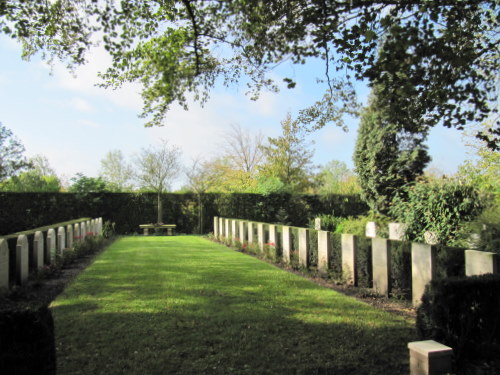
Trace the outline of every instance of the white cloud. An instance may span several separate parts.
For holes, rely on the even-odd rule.
[[[85,100],[81,98],[75,97],[69,100],[69,105],[73,108],[79,111],[84,112],[92,112],[95,110],[94,109],[90,103],[86,100]]]

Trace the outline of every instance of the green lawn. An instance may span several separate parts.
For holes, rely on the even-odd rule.
[[[58,375],[73,374],[318,374],[326,375],[363,374],[405,374],[409,373],[407,343],[415,339],[413,324],[331,290],[316,285],[300,277],[281,270],[247,255],[239,253],[199,237],[137,237],[121,238],[99,256],[51,305],[55,322]]]

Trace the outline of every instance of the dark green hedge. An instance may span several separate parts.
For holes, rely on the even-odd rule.
[[[306,227],[309,219],[321,214],[334,214],[338,216],[358,215],[366,212],[367,208],[357,195],[348,196],[338,195],[325,196],[280,194],[263,195],[251,194],[205,194],[201,195],[202,211],[202,227],[200,232],[199,223],[200,197],[195,194],[162,194],[164,217],[163,222],[176,224],[179,233],[207,233],[213,230],[213,216],[217,216],[271,223],[285,224]],[[157,196],[153,193],[11,193],[1,192],[0,197],[0,235],[7,234],[81,217],[101,217],[116,223],[116,233],[137,233],[139,224],[156,222]]]
[[[500,370],[500,325],[499,321],[500,307],[500,274],[470,277],[450,278],[432,281],[427,288],[417,312],[417,332],[421,339],[432,339],[449,346],[453,348],[456,362],[454,367],[462,373],[473,364],[488,363],[487,367]],[[500,372],[491,371],[491,374]]]

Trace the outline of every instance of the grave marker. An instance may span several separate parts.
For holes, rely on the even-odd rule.
[[[341,234],[342,258],[342,273],[346,280],[347,284],[357,286],[357,268],[356,264],[357,252],[357,236],[350,234]]]
[[[44,263],[44,239],[43,232],[39,231],[36,231],[34,235],[33,246],[33,262],[34,268],[38,270],[39,269],[43,267]]]
[[[46,237],[47,244],[45,252],[45,262],[48,264],[52,264],[55,262],[56,254],[56,234],[55,229],[51,228],[47,231],[47,239]]]
[[[498,263],[499,261],[498,254],[494,253],[474,250],[465,250],[465,268],[466,276],[470,276],[487,274],[492,273],[498,273]]]
[[[16,248],[16,279],[18,283],[22,285],[28,280],[29,272],[29,245],[27,237],[25,235],[21,235],[17,237]]]
[[[282,229],[282,235],[283,261],[288,264],[289,264],[291,259],[292,243],[291,228],[288,226],[283,226]]]
[[[57,250],[59,255],[62,255],[64,250],[66,247],[66,235],[64,227],[58,227],[57,236],[58,241],[57,242]]]
[[[332,250],[331,240],[330,236],[330,232],[326,231],[318,231],[318,270],[325,271],[329,269],[329,261]]]
[[[73,248],[74,241],[73,226],[74,225],[67,225],[66,230],[66,236],[67,248]]]
[[[242,245],[246,243],[247,239],[246,230],[246,223],[242,220],[240,220],[239,223],[239,229],[240,241]]]
[[[380,238],[372,238],[372,252],[373,286],[374,291],[381,295],[388,296],[391,288],[391,243],[389,240]]]
[[[309,249],[310,245],[309,240],[309,230],[305,228],[299,228],[299,264],[305,268],[309,267],[310,260],[309,257]]]
[[[377,227],[375,222],[373,222],[369,221],[371,222],[367,222],[365,229],[365,236],[371,238],[375,238],[377,235]]]
[[[258,245],[261,252],[264,250],[265,238],[264,224],[262,223],[257,223],[257,229]]]
[[[412,243],[411,247],[412,269],[412,299],[414,307],[421,304],[421,298],[424,293],[426,285],[435,278],[436,258],[436,249],[432,245],[424,244]]]
[[[8,245],[6,240],[0,238],[0,289],[8,289],[9,285],[9,250]]]

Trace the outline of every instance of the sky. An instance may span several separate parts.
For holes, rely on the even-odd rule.
[[[298,67],[284,63],[272,73],[278,82],[287,75],[298,81],[294,90],[284,88],[279,93],[263,92],[258,101],[253,101],[245,93],[244,85],[227,88],[219,85],[213,89],[209,102],[202,107],[196,102],[191,103],[188,111],[176,106],[172,107],[162,127],[144,128],[144,119],[137,117],[142,108],[139,84],[130,84],[118,90],[100,88],[95,86],[98,81],[97,72],[105,70],[111,60],[103,49],[95,48],[87,55],[88,63],[76,70],[76,76],[69,72],[63,63],[58,62],[51,68],[37,56],[27,62],[21,59],[21,49],[18,43],[0,34],[0,122],[14,133],[25,147],[27,156],[44,155],[58,175],[67,183],[77,172],[92,177],[98,176],[101,161],[110,150],[121,150],[130,161],[141,149],[157,145],[162,139],[181,148],[184,166],[189,167],[196,158],[208,159],[219,155],[224,136],[232,125],[238,125],[252,133],[260,132],[266,137],[280,136],[280,123],[289,111],[296,116],[299,109],[309,106],[321,98],[325,90],[314,78],[323,78],[324,67],[321,62],[313,61]],[[312,133],[307,137],[315,151],[312,163],[322,166],[332,159],[342,161],[353,169],[352,157],[357,133],[358,119],[347,119],[349,131],[345,132],[333,124]],[[431,133],[427,142],[432,160],[430,167],[448,175],[456,172],[458,166],[469,157],[461,132],[437,126]],[[360,83],[357,88],[360,101],[365,102],[370,90]],[[173,187],[181,187],[185,179],[180,178]]]

